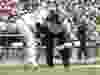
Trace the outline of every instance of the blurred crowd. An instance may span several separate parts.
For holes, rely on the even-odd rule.
[[[96,31],[96,16],[99,15],[99,7],[99,3],[97,6],[95,0],[16,0],[16,15],[14,16],[8,16],[7,24],[9,22],[13,23],[17,23],[16,21],[20,19],[24,20],[24,23],[31,27],[31,29],[30,27],[32,33],[30,33],[31,35],[25,35],[27,36],[32,36],[33,33],[34,35],[35,41],[37,45],[36,44],[37,49],[36,47],[37,52],[33,53],[34,54],[39,56],[40,54],[40,63],[45,63],[44,61],[48,60],[47,61],[47,63],[51,65],[53,61],[52,60],[52,59],[57,62],[58,63],[62,63],[62,60],[62,58],[64,62],[63,62],[64,63],[68,64],[67,60],[69,60],[71,64],[72,63],[88,63],[86,64],[92,63],[96,63],[96,38],[98,35],[98,33]],[[52,49],[53,51],[54,57],[52,58]],[[34,60],[36,58],[34,58],[30,60]],[[4,17],[1,17],[1,21],[2,19]],[[63,57],[67,57],[68,58],[64,58],[64,60]],[[20,22],[19,20],[18,23]],[[47,55],[47,60],[46,58]],[[64,49],[64,53],[63,51]],[[5,21],[5,18],[4,19]],[[46,52],[47,51],[49,52]]]

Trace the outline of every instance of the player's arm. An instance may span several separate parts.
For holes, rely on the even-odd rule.
[[[72,24],[70,19],[66,18],[63,23],[63,27],[64,27],[66,33],[65,36],[68,37],[68,35],[70,39],[77,40],[76,36],[75,35],[74,33],[73,35],[72,28]]]
[[[17,28],[19,29],[20,33],[24,35],[24,37],[27,42],[28,46],[31,46],[33,43],[33,39],[34,41],[33,37],[34,37],[29,27],[29,26],[26,25],[22,19],[18,19],[20,20],[17,20]]]

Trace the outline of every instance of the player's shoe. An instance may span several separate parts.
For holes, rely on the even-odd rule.
[[[36,65],[33,65],[33,67],[32,71],[38,70],[39,69],[39,65],[38,64],[34,64]]]
[[[85,61],[87,65],[88,64],[96,64],[96,58],[95,57],[91,57],[89,58]]]
[[[56,64],[62,64],[63,62],[61,58],[59,57],[61,56],[56,56],[53,58],[53,62]]]
[[[81,60],[80,58],[80,64],[87,64],[85,62],[86,60],[82,58]]]
[[[80,62],[81,61],[77,58],[70,58],[69,60],[70,64],[79,64]]]
[[[34,64],[31,62],[29,62],[25,65],[24,69],[26,72],[29,68],[29,66],[27,64],[31,64],[32,66],[31,65],[32,71],[35,71],[39,69],[39,64]]]

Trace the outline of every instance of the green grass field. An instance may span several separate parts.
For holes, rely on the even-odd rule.
[[[97,63],[96,64],[88,65],[82,65],[76,64],[72,65],[71,64],[69,68],[64,68],[64,66],[62,65],[55,65],[55,67],[53,68],[51,68],[46,65],[40,65],[40,68],[37,70],[33,70],[32,72],[32,65],[0,65],[0,75],[23,75],[21,74],[26,75],[30,74],[28,75],[38,74],[48,74],[46,73],[51,74],[62,74],[60,73],[74,75],[74,74],[78,74],[82,75],[80,74],[85,75],[83,74],[88,75],[88,74],[93,75],[99,75],[100,71],[100,59],[98,56],[96,60],[97,60]]]
[[[63,65],[55,65],[55,67],[54,68],[50,68],[45,65],[41,65],[39,69],[37,70],[32,71],[32,67],[31,66],[33,65],[27,65],[26,69],[24,66],[25,65],[0,65],[0,75],[19,75],[17,74],[22,75],[23,74],[24,75],[28,75],[28,74],[32,75],[36,73],[39,74],[44,74],[42,73],[47,74],[47,73],[49,74],[53,73],[51,74],[60,74],[58,73],[62,74],[60,73],[73,75],[76,74],[80,74],[85,75],[83,74],[87,75],[89,74],[93,75],[91,74],[95,75],[99,75],[100,71],[100,65],[98,64],[95,65],[70,65],[70,67],[68,68],[64,68]],[[100,63],[100,61],[97,62]]]

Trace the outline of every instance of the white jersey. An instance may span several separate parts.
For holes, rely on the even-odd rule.
[[[20,32],[24,34],[25,40],[26,40],[27,46],[29,46],[25,49],[25,52],[27,57],[26,57],[26,60],[25,61],[26,61],[26,64],[27,62],[32,62],[34,65],[38,64],[36,63],[36,60],[35,60],[36,58],[34,56],[36,56],[38,52],[37,48],[36,48],[36,38],[35,38],[35,34],[31,30],[30,28],[33,25],[33,27],[36,27],[34,25],[35,25],[34,22],[33,23],[32,22],[29,22],[27,21],[27,22],[24,21],[25,19],[19,19],[16,22],[18,29],[20,29]],[[30,19],[30,21],[33,21],[29,18]],[[35,28],[33,28],[34,30]],[[28,15],[28,14],[27,14]],[[26,16],[26,15],[25,16]],[[29,17],[29,16],[28,16]]]
[[[32,42],[36,41],[35,40],[35,36],[32,32],[30,28],[30,25],[26,23],[25,22],[23,19],[18,19],[17,21],[16,19],[16,24],[18,29],[19,29],[22,34],[24,34],[25,37],[28,43],[29,41],[31,45],[32,43]]]
[[[32,28],[33,28],[34,32],[36,32],[36,24],[35,26],[36,22],[36,19],[35,19],[33,14],[28,13],[24,15],[23,14],[22,18],[25,24]]]

